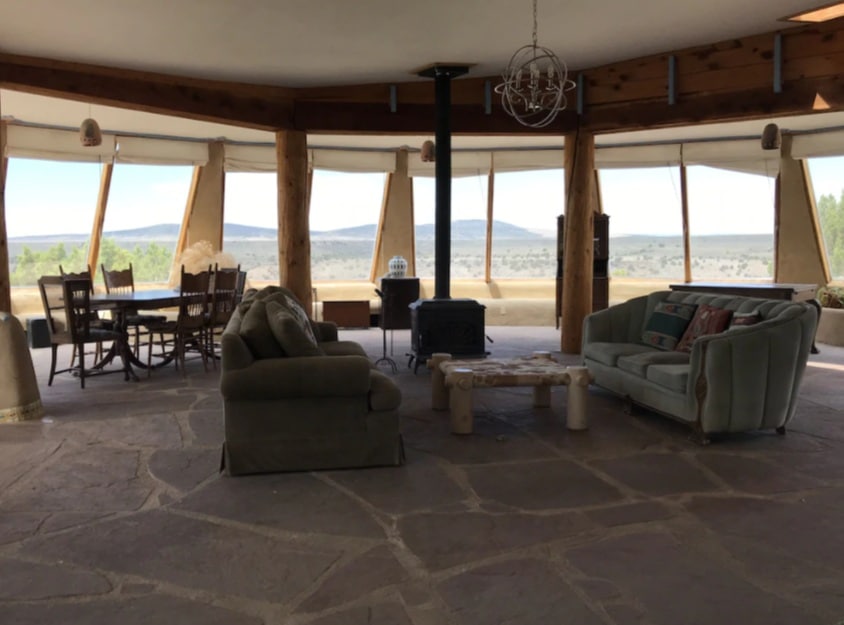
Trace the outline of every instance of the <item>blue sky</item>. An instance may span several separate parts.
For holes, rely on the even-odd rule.
[[[7,232],[9,236],[90,232],[100,180],[100,165],[42,161],[13,158],[9,164],[6,197]],[[747,233],[772,233],[774,179],[701,167],[688,167],[692,234]],[[678,168],[658,168],[634,170],[605,170],[601,173],[604,210],[611,216],[611,235],[632,234],[677,235],[681,230]],[[105,230],[114,230],[181,221],[192,173],[192,167],[117,165],[114,170]],[[316,171],[311,212],[312,230],[327,230],[376,222],[380,211],[384,176],[380,174],[346,174]],[[495,219],[554,233],[556,216],[563,211],[563,170],[497,175],[495,181]],[[232,174],[226,180],[226,221],[274,228],[276,224],[275,174]],[[475,177],[454,179],[452,191],[452,219],[485,219],[487,179]],[[844,186],[844,157],[812,159],[810,167],[817,194],[840,195]],[[421,179],[416,182],[414,208],[418,224],[433,222],[433,179]]]

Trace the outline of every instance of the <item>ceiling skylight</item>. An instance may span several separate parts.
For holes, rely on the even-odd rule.
[[[781,19],[785,21],[818,23],[832,20],[844,16],[844,2],[839,2],[812,9],[790,16]]]

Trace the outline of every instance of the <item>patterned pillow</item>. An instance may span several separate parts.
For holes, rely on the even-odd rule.
[[[318,356],[325,355],[323,351],[316,343],[312,334],[310,336],[304,332],[299,320],[291,312],[287,307],[279,303],[270,301],[266,305],[267,315],[269,326],[275,339],[287,355],[291,357],[312,356]]]
[[[763,320],[760,312],[755,311],[748,313],[741,313],[737,312],[733,314],[729,327],[731,328],[755,325]]]
[[[310,320],[307,314],[300,304],[292,297],[285,295],[284,300],[284,304],[297,321],[303,331],[316,346],[317,342]]]
[[[250,349],[254,357],[259,359],[284,357],[285,353],[282,348],[277,342],[268,322],[267,315],[266,303],[260,300],[255,301],[251,300],[250,308],[243,315],[239,333]]]
[[[700,304],[697,309],[694,316],[685,331],[675,349],[678,351],[691,352],[693,342],[701,336],[721,333],[726,329],[730,321],[732,315],[732,311],[715,307],[705,304]]]
[[[697,305],[671,302],[659,302],[646,323],[642,338],[643,343],[664,350],[673,350],[682,336],[695,312]]]

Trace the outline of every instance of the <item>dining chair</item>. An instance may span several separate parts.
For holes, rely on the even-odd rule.
[[[240,270],[240,266],[238,263],[238,270],[236,291],[236,295],[237,303],[240,303],[242,300],[246,285],[247,271]]]
[[[108,373],[122,372],[128,381],[130,372],[127,363],[123,360],[123,366],[120,370],[85,369],[85,344],[109,341],[121,342],[124,336],[118,331],[102,328],[91,324],[93,319],[90,301],[91,293],[91,280],[70,278],[59,276],[43,276],[37,281],[46,317],[51,346],[51,361],[48,386],[52,384],[55,375],[59,373],[72,372],[78,374],[83,390],[86,377]],[[58,347],[64,344],[73,345],[78,355],[79,366],[72,365],[65,369],[56,371]]]
[[[165,322],[168,318],[164,315],[146,314],[141,314],[136,310],[128,309],[123,312],[124,317],[122,321],[132,345],[135,356],[139,358],[141,329],[143,326],[148,336],[146,341],[153,341],[153,335],[148,326]],[[101,269],[107,294],[135,293],[133,270],[133,266],[130,261],[128,269],[116,270],[108,270],[101,263]]]
[[[88,280],[91,285],[90,295],[94,294],[92,274],[90,265],[86,265],[86,269],[79,272],[66,272],[61,264],[59,264],[59,270],[60,276],[64,279],[79,279]],[[91,316],[90,323],[92,327],[106,329],[113,329],[114,324],[112,320],[102,318],[97,311],[90,311]],[[93,353],[94,357],[98,360],[102,358],[103,352],[101,343],[96,343]],[[77,356],[77,348],[74,344],[71,357],[70,367],[73,367]]]
[[[207,333],[209,317],[211,266],[205,271],[196,274],[186,273],[183,265],[181,269],[179,307],[177,320],[148,325],[150,331],[163,334],[172,335],[171,339],[162,340],[162,347],[165,351],[167,345],[172,346],[177,368],[181,369],[182,375],[186,376],[185,355],[189,348],[198,351],[202,359],[204,368],[207,372]],[[149,376],[152,369],[152,345],[148,348],[147,371]]]
[[[212,282],[211,297],[206,334],[207,355],[211,358],[213,367],[216,368],[216,349],[218,345],[214,338],[224,330],[235,310],[239,301],[237,291],[241,273],[239,264],[237,268],[220,268],[215,264]]]

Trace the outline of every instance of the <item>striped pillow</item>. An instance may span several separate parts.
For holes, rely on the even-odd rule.
[[[642,343],[663,350],[673,350],[682,336],[694,315],[697,305],[692,304],[669,302],[660,302],[656,306],[646,324],[642,337]]]

